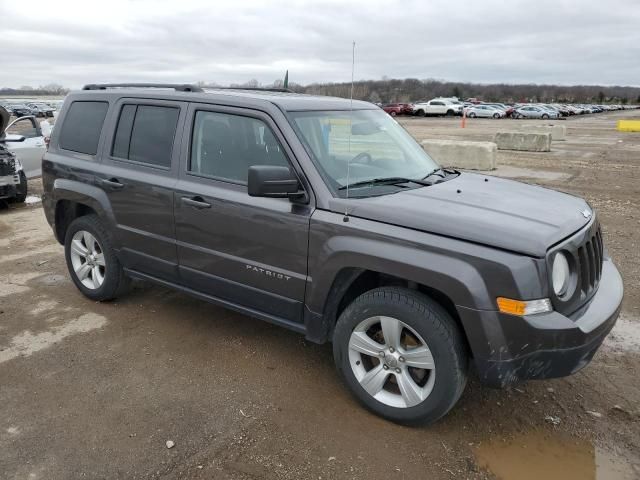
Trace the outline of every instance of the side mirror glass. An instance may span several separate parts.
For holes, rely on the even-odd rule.
[[[261,165],[249,167],[248,174],[248,195],[256,197],[287,198],[298,198],[303,197],[307,194],[301,189],[300,184],[296,175],[292,173],[288,167]]]

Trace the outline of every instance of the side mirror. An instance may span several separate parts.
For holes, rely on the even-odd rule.
[[[261,165],[257,165],[249,167],[248,174],[248,195],[256,197],[287,198],[299,198],[307,195],[301,188],[297,177],[292,173],[288,167]]]

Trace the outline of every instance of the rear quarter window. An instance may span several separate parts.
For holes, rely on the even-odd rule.
[[[62,149],[90,155],[96,155],[100,136],[108,108],[108,102],[90,101],[74,101],[65,116],[60,135],[60,140],[59,144]]]

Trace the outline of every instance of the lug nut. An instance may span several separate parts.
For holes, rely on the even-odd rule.
[[[399,356],[399,361],[402,362],[406,361],[405,360],[405,358],[401,356],[400,358]]]
[[[386,354],[382,351],[380,351],[379,354],[380,357],[384,357],[385,355]]]
[[[394,353],[394,351],[395,351],[393,347],[390,347],[389,349],[390,353]]]
[[[400,374],[401,372],[400,368],[397,368],[395,369],[396,373]]]
[[[383,367],[384,370],[388,370],[389,369],[388,365],[384,364]]]

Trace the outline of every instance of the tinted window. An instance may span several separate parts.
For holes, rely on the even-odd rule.
[[[108,102],[75,101],[71,105],[65,117],[60,136],[60,147],[67,150],[93,155],[97,154],[98,143],[101,133],[102,127],[108,108]]]
[[[162,167],[170,167],[173,145],[179,114],[179,108],[145,105],[124,105],[121,112],[116,131],[112,152],[113,156]]]
[[[289,165],[281,146],[268,126],[260,120],[248,117],[210,112],[198,111],[195,117],[192,139],[190,163],[189,170],[194,173],[239,182],[246,183],[249,167],[255,165],[266,165],[285,166]]]

